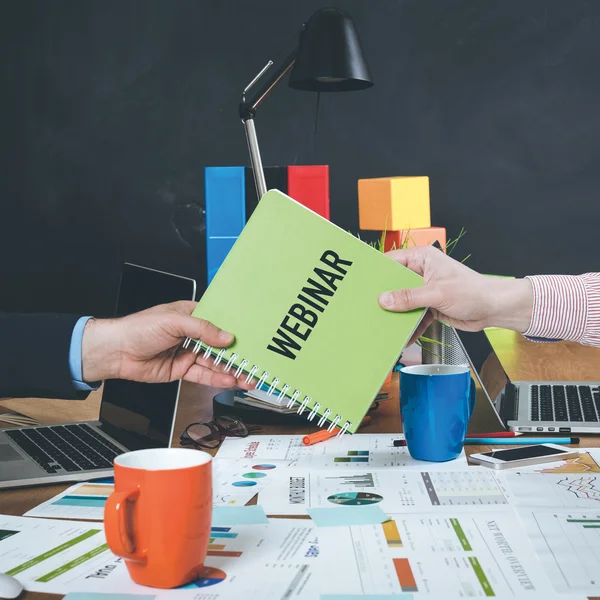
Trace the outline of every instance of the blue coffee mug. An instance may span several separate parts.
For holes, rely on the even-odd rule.
[[[400,401],[404,432],[409,453],[414,459],[436,462],[449,461],[459,456],[463,448],[469,420],[473,411],[475,400],[475,385],[468,367],[445,365],[421,365],[402,368],[400,372]]]

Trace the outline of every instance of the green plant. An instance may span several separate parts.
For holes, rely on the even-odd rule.
[[[444,248],[447,255],[451,255],[458,243],[466,234],[466,231],[463,226],[456,238],[449,238],[446,243]],[[410,230],[406,230],[406,233],[398,249],[394,241],[390,250],[404,249],[409,247],[409,242],[413,239]],[[371,246],[382,252],[384,251],[385,247],[386,231],[382,231],[380,238],[375,242],[368,242]],[[463,263],[470,258],[471,253],[459,261]]]
[[[347,231],[356,237],[361,241],[366,244],[374,248],[380,252],[385,253],[385,231],[383,231],[379,239],[375,241],[367,241],[363,240],[358,233],[354,235],[351,231]]]
[[[466,233],[465,227],[461,227],[461,229],[458,235],[455,239],[450,238],[446,243],[445,248],[447,255],[451,255],[451,254],[460,240],[463,238]],[[470,253],[459,262],[463,263],[470,258],[471,254]]]

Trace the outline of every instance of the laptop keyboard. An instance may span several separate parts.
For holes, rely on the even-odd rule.
[[[70,472],[99,469],[112,469],[112,462],[115,457],[123,453],[123,451],[85,423],[63,426],[28,428],[17,430],[9,430],[5,432],[13,442],[23,450],[42,468],[48,473],[55,473],[63,469]]]
[[[583,385],[531,385],[531,421],[598,422],[600,414],[600,388]]]

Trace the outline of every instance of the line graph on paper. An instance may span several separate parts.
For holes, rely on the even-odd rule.
[[[564,474],[516,473],[497,474],[499,481],[504,483],[514,504],[518,506],[574,508],[586,508],[590,510],[597,510],[600,502],[600,475],[592,474]]]
[[[575,495],[578,498],[590,500],[600,501],[600,490],[599,483],[596,477],[576,477],[570,476],[558,481],[557,485],[561,486],[568,492]]]

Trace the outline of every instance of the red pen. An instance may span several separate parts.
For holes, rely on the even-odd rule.
[[[484,437],[489,438],[508,438],[517,437],[523,434],[519,432],[508,431],[503,432],[480,433],[474,434],[467,434],[466,438],[480,438]]]

